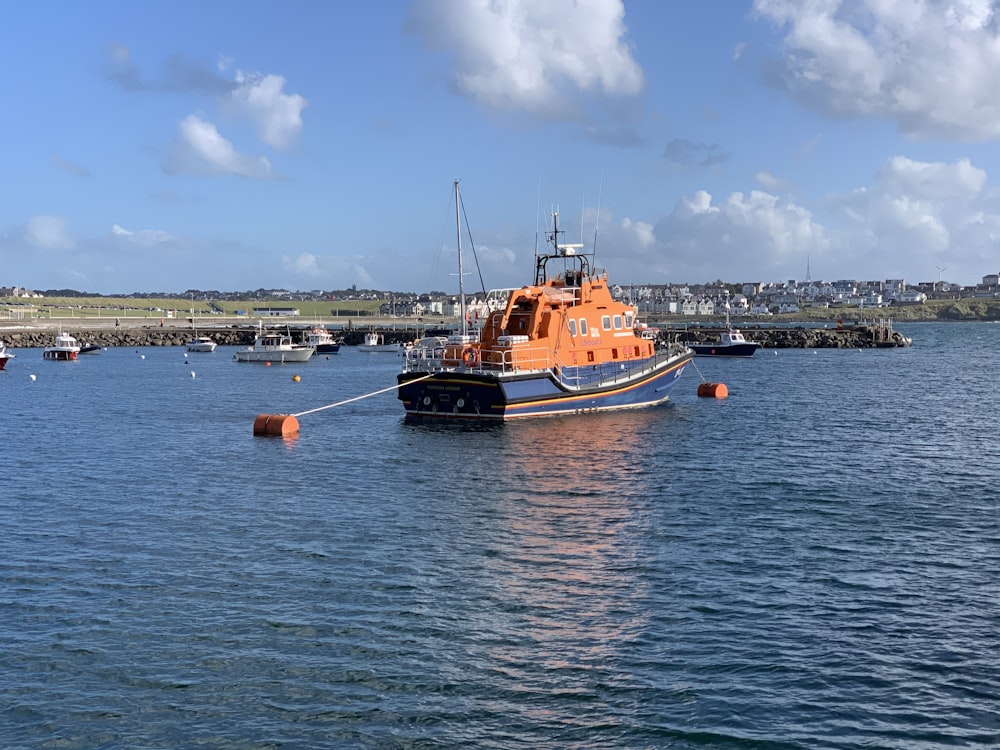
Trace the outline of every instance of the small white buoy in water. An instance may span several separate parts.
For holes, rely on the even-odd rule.
[[[145,355],[140,355],[140,359],[145,359]]]
[[[33,374],[29,374],[29,376],[30,380],[34,382],[36,379],[36,375],[32,373]]]
[[[196,377],[196,375],[195,371],[191,371],[190,375],[192,379]]]

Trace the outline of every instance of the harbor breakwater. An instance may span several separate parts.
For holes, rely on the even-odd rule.
[[[912,342],[887,323],[871,323],[832,328],[796,327],[761,327],[742,330],[747,338],[760,343],[763,348],[875,348],[908,346]],[[123,328],[63,328],[80,342],[106,347],[186,346],[194,334],[190,329],[154,326]],[[0,329],[0,340],[13,348],[40,348],[53,345],[58,329]],[[252,344],[258,332],[257,326],[234,326],[230,327],[199,327],[196,334],[210,336],[219,346],[247,346]],[[704,343],[717,342],[724,327],[701,326],[696,328],[661,328],[657,339],[663,343],[670,341]],[[426,334],[426,330],[414,328],[379,329],[387,343],[406,343]],[[365,330],[352,329],[332,332],[348,347],[363,343]],[[295,341],[304,340],[308,329],[293,329],[289,331]]]
[[[894,329],[890,321],[880,321],[832,328],[798,327],[776,327],[741,329],[747,340],[755,341],[765,348],[794,348],[799,349],[824,348],[852,349],[905,347],[912,343],[910,339]],[[659,339],[665,341],[677,340],[686,343],[709,343],[718,342],[725,327],[677,328],[660,329]]]

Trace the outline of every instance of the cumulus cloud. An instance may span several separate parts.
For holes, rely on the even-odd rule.
[[[285,82],[284,76],[250,74],[239,71],[236,78],[237,86],[231,93],[232,110],[244,115],[256,125],[260,139],[276,149],[286,149],[294,142],[302,127],[302,111],[307,105],[305,98],[297,94],[286,94],[283,90]]]
[[[229,174],[255,179],[268,179],[272,177],[272,165],[266,156],[250,156],[239,153],[230,141],[223,137],[214,125],[197,115],[189,115],[179,122],[178,137],[163,168],[167,174],[187,173],[202,174]]]
[[[23,229],[23,240],[33,247],[45,250],[68,250],[75,247],[76,240],[69,231],[65,220],[61,217],[42,215],[30,218]]]
[[[952,163],[916,161],[900,155],[888,160],[875,176],[872,184],[835,198],[835,203],[850,222],[845,231],[845,252],[859,260],[876,261],[887,267],[919,273],[930,279],[935,265],[944,265],[972,280],[996,271],[997,251],[1000,247],[1000,197],[988,187],[988,175],[965,158]]]
[[[1000,90],[995,83],[995,72],[1000,66],[1000,17],[994,3],[984,0],[911,0],[902,3],[873,0],[798,2],[791,0],[754,0],[755,13],[779,26],[783,33],[784,57],[777,63],[780,82],[790,93],[815,107],[845,116],[875,116],[894,120],[901,131],[914,136],[976,141],[1000,138]]]
[[[507,111],[521,111],[552,119],[577,119],[581,116],[580,93],[613,97],[631,97],[641,93],[645,81],[627,40],[622,0],[591,0],[583,4],[574,0],[550,0],[541,4],[533,0],[508,0],[502,3],[468,2],[464,0],[418,0],[412,5],[407,27],[422,38],[428,48],[451,53],[453,60],[452,81],[456,90],[489,108]]]
[[[179,53],[167,57],[163,76],[156,78],[144,78],[133,61],[131,50],[126,45],[116,42],[107,47],[107,56],[111,69],[110,78],[126,90],[137,92],[183,92],[200,94],[211,98],[227,116],[252,123],[260,140],[272,148],[283,150],[292,146],[303,128],[302,113],[309,103],[302,95],[285,91],[286,80],[282,75],[250,73],[237,69],[230,71],[232,60],[221,56],[214,65],[191,60]],[[215,161],[212,171],[222,171],[260,177],[270,170],[270,164],[265,168],[259,160],[249,162],[230,156],[222,159],[224,166]],[[207,124],[201,116],[191,115],[182,122],[182,130],[190,131]],[[182,140],[203,142],[208,135],[187,132]],[[191,147],[189,154],[205,156],[197,147]],[[218,154],[218,149],[212,146],[210,150]],[[192,171],[187,168],[178,169],[174,171]]]

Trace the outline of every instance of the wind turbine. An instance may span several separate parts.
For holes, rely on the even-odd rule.
[[[938,278],[939,283],[939,285],[942,279],[942,275],[943,271],[947,270],[947,267],[941,266],[936,266],[937,269],[939,273],[939,280]]]

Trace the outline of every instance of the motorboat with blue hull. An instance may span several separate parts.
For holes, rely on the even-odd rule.
[[[688,344],[697,356],[752,357],[757,350],[761,347],[760,343],[747,340],[740,330],[732,327],[730,321],[730,313],[729,294],[727,290],[724,304],[726,313],[726,329],[720,333],[720,339],[718,343],[692,343]]]
[[[667,402],[671,389],[694,353],[680,342],[661,345],[636,333],[636,308],[613,298],[605,273],[592,271],[590,255],[577,251],[583,246],[559,242],[558,214],[553,212],[553,229],[546,235],[552,251],[536,257],[535,281],[532,285],[488,294],[495,302],[475,330],[467,327],[443,340],[430,336],[426,345],[419,341],[404,352],[402,372],[397,375],[398,396],[408,417],[424,417],[507,420],[520,418],[646,407]],[[459,239],[459,265],[460,299],[463,306],[461,244]],[[456,182],[456,214],[459,201]]]
[[[761,346],[758,342],[748,341],[739,330],[730,328],[720,334],[720,343],[689,343],[690,348],[699,356],[752,357]]]

